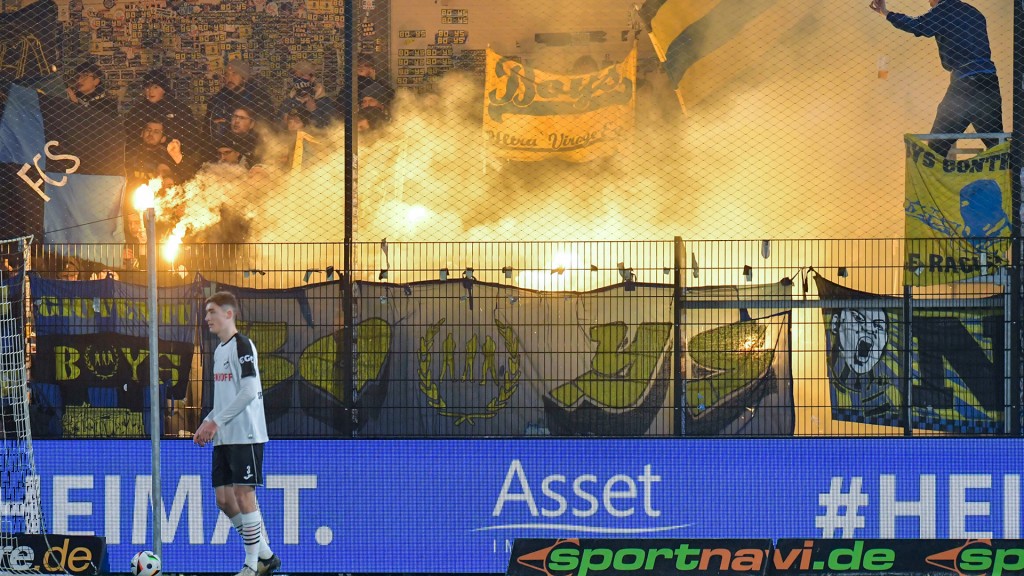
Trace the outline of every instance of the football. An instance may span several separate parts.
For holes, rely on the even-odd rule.
[[[133,576],[155,576],[161,573],[161,561],[159,557],[151,551],[139,551],[131,560],[131,572]]]

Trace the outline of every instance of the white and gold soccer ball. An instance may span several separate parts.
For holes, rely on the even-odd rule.
[[[133,576],[155,576],[161,573],[161,560],[156,554],[151,551],[141,551],[134,555],[131,561],[131,572]]]

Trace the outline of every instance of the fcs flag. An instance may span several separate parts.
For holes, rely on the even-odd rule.
[[[1008,264],[1011,204],[1010,157],[1008,142],[996,146],[972,158],[964,160],[941,159],[922,141],[910,135],[905,135],[906,157],[906,177],[905,222],[906,250],[905,285],[924,286],[964,280],[994,273]]]
[[[483,123],[483,130],[496,154],[502,158],[518,161],[535,161],[553,158],[574,162],[584,162],[615,154],[620,139],[633,128],[636,91],[636,45],[623,61],[588,74],[564,75],[542,71],[487,49]]]
[[[101,112],[72,103],[65,97],[50,96],[14,83],[0,84],[0,203],[4,208],[0,221],[0,237],[37,236],[47,243],[124,243],[121,212],[125,189],[124,134],[120,122]]]
[[[657,55],[662,62],[684,110],[687,104],[701,101],[751,63],[756,62],[807,10],[807,0],[647,0],[639,9],[639,15],[648,32]]]

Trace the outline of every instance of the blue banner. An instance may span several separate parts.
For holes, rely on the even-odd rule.
[[[62,94],[46,95],[29,86],[21,86],[2,82],[0,89],[0,178],[4,183],[3,196],[5,211],[0,221],[0,237],[35,234],[48,243],[122,243],[124,239],[121,211],[125,193],[124,132],[120,124],[96,106],[87,107],[74,103]]]
[[[273,548],[283,559],[286,572],[505,572],[514,537],[761,538],[1019,538],[1021,522],[1019,455],[1024,445],[1020,439],[843,439],[827,440],[461,440],[271,441],[266,447],[266,486],[257,491]],[[126,566],[133,553],[150,547],[149,495],[150,445],[145,441],[37,441],[35,447],[47,527],[56,533],[106,536],[112,567]],[[165,441],[162,446],[164,521],[164,568],[170,572],[232,572],[242,561],[241,541],[215,507],[209,472],[211,451],[184,441]]]
[[[111,279],[88,281],[70,281],[46,279],[35,273],[29,273],[32,287],[33,311],[37,336],[93,335],[101,332],[144,338],[149,338],[148,325],[149,319],[147,286],[143,284],[132,284]],[[196,327],[200,324],[203,289],[202,281],[198,279],[191,284],[158,289],[158,334],[160,340],[195,343]]]

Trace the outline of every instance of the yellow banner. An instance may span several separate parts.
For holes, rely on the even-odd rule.
[[[541,71],[488,49],[487,56],[483,129],[494,153],[503,158],[519,161],[535,161],[553,158],[575,162],[583,162],[614,154],[622,137],[632,130],[634,121],[637,52],[635,47],[622,62],[588,74],[564,75]]]
[[[925,286],[965,280],[995,274],[1008,263],[1011,203],[1010,196],[1009,141],[967,160],[949,160],[938,157],[924,142],[905,134],[906,162],[905,234],[907,238],[905,260],[905,284],[915,286]]]

